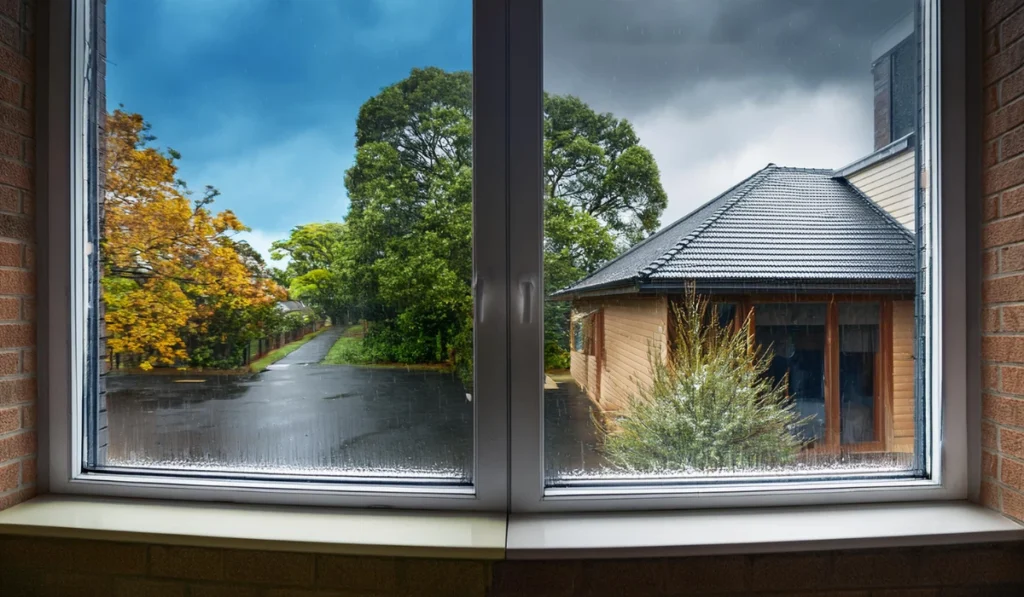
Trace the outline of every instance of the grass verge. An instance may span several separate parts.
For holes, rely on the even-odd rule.
[[[359,324],[355,324],[346,329],[330,349],[320,364],[329,365],[361,365],[368,364],[369,360],[363,349],[363,327]]]
[[[258,360],[250,364],[250,369],[253,373],[262,371],[272,364],[284,358],[327,329],[326,327],[320,330],[307,334],[298,340],[287,344],[268,353]]]

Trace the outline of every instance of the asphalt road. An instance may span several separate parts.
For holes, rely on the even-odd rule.
[[[460,381],[451,373],[402,369],[324,365],[318,364],[343,331],[329,329],[262,373],[226,376],[111,375],[108,379],[108,412],[109,430],[108,465],[266,473],[296,473],[316,475],[424,476],[468,481],[472,473],[473,405]],[[549,473],[587,469],[599,465],[586,399],[578,395],[571,383],[548,393],[546,430]]]

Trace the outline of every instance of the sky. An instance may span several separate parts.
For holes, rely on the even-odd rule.
[[[272,241],[285,238],[292,227],[313,221],[342,220],[348,207],[343,177],[354,156],[354,126],[360,105],[384,87],[405,77],[413,67],[436,66],[449,70],[469,70],[472,56],[471,0],[108,0],[108,106],[141,113],[152,125],[158,145],[181,151],[180,175],[196,190],[209,183],[222,191],[215,207],[232,210],[253,230],[244,237],[266,256]],[[911,0],[551,0],[545,3],[544,87],[550,92],[577,95],[594,108],[629,120],[657,160],[669,202],[661,223],[667,225],[770,162],[788,166],[838,168],[872,152],[871,44],[914,6]]]

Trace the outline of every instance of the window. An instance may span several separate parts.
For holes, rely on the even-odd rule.
[[[72,176],[66,197],[55,192],[48,243],[58,261],[50,277],[73,291],[49,312],[56,342],[53,388],[54,486],[59,490],[186,498],[520,511],[778,504],[805,501],[916,499],[961,495],[963,452],[947,388],[959,379],[952,352],[961,321],[948,324],[963,255],[949,239],[961,197],[947,194],[951,150],[939,147],[938,27],[937,0],[822,2],[650,0],[642,11],[616,0],[460,1],[396,11],[379,4],[256,2],[214,8],[202,2],[75,2],[69,30],[51,32],[69,51],[53,51],[52,87],[72,87],[65,113],[76,142],[51,161]],[[878,152],[880,136],[907,146]]]

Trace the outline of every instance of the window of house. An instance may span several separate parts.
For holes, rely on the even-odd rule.
[[[56,51],[53,81],[73,88],[66,107],[75,136],[63,167],[73,174],[67,197],[56,195],[49,241],[61,260],[51,276],[73,290],[49,313],[65,354],[53,351],[56,490],[240,500],[523,511],[698,506],[949,496],[960,461],[945,456],[953,441],[939,389],[952,387],[938,338],[955,334],[935,290],[959,272],[936,222],[960,197],[944,202],[937,94],[939,0],[823,2],[649,0],[642,10],[616,0],[470,0],[393,9],[379,3],[208,2],[77,2],[66,52]],[[890,47],[887,140],[913,132],[914,152],[868,160],[880,135],[876,63],[879,44]],[[918,214],[913,231],[900,223],[909,212]],[[894,23],[911,26],[893,45]],[[710,320],[724,333],[709,337]]]

